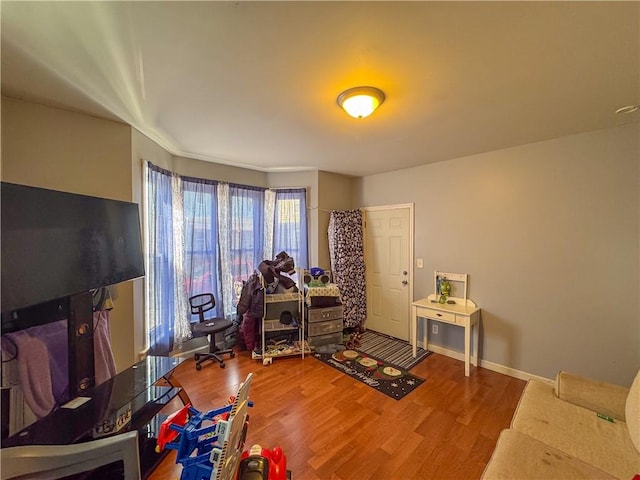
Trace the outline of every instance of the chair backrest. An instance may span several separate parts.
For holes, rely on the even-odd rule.
[[[140,469],[137,430],[113,436],[83,443],[68,445],[35,445],[11,447],[0,449],[0,455],[2,467],[0,478],[6,480],[17,478],[24,479],[34,479],[51,480],[81,473],[89,472],[99,467],[122,460],[124,464],[124,480],[140,480]]]
[[[189,301],[191,313],[199,315],[199,322],[205,322],[204,313],[213,309],[215,306],[215,300],[213,294],[209,293],[203,293],[190,297]]]

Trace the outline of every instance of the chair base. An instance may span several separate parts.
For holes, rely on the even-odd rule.
[[[200,370],[202,363],[208,360],[216,360],[219,364],[220,368],[224,368],[225,365],[221,355],[229,353],[232,359],[235,355],[232,349],[221,350],[216,347],[216,335],[220,334],[232,326],[232,321],[225,319],[218,318],[214,319],[209,319],[209,321],[196,324],[193,328],[195,334],[207,334],[209,338],[209,351],[206,353],[198,353],[194,354],[194,358],[196,361],[196,370]]]
[[[198,353],[194,354],[194,358],[196,362],[196,370],[201,370],[202,366],[202,363],[208,360],[216,360],[219,364],[220,368],[224,368],[225,366],[224,360],[218,355],[229,354],[230,358],[234,358],[236,353],[231,349],[226,349],[224,350],[218,350],[214,352],[202,353]]]

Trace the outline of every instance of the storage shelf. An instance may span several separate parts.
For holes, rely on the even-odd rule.
[[[274,358],[294,356],[302,356],[303,350],[301,347],[300,342],[295,342],[291,345],[286,345],[280,346],[275,349],[269,349],[264,351],[263,358]],[[304,345],[304,353],[311,353],[311,351],[308,343],[305,340]]]
[[[268,303],[291,302],[299,302],[301,294],[300,292],[286,292],[288,293],[270,294],[265,294],[265,302]]]
[[[263,360],[282,357],[297,356],[304,358],[305,353],[311,353],[308,343],[304,341],[305,324],[304,295],[298,287],[298,291],[291,291],[284,293],[264,294],[264,307],[262,321],[262,356]],[[288,334],[288,344],[269,347],[265,334]],[[296,325],[286,325],[280,322],[280,318],[286,312],[296,319]],[[261,285],[265,288],[264,277],[261,277]],[[263,365],[269,364],[263,361]]]
[[[274,320],[268,320],[264,319],[264,325],[263,323],[265,332],[276,332],[295,331],[299,330],[299,326],[294,326],[281,324],[278,319]]]

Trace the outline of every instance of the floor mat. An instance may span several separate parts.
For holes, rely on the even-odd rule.
[[[394,365],[402,369],[408,370],[412,368],[432,353],[431,351],[420,348],[417,349],[417,358],[413,357],[411,344],[405,341],[383,334],[371,330],[367,330],[361,335],[360,344],[358,350]]]
[[[313,356],[324,363],[392,398],[399,400],[422,384],[425,380],[409,373],[404,370],[365,353],[354,350],[345,350],[334,353],[314,353]]]

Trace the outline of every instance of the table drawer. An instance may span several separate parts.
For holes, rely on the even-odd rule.
[[[343,327],[343,322],[342,318],[338,319],[319,322],[308,323],[308,335],[313,336],[327,334],[331,333],[338,332],[342,333]]]
[[[455,313],[439,311],[433,309],[423,308],[418,310],[418,315],[427,318],[434,320],[446,322],[451,323],[456,323],[456,315]]]

